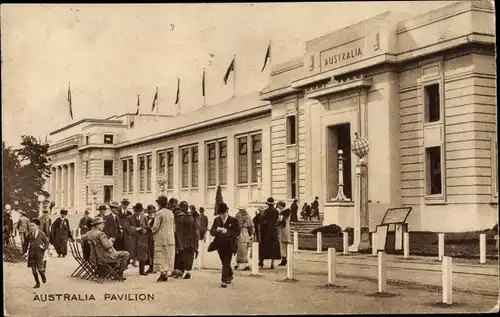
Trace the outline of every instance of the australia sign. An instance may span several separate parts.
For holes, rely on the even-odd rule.
[[[353,63],[358,61],[364,59],[363,45],[361,41],[356,41],[349,44],[334,48],[323,51],[320,55],[320,67],[322,71],[333,69]]]

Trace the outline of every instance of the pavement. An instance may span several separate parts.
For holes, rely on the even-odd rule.
[[[294,254],[294,281],[286,280],[286,267],[277,267],[271,271],[268,260],[257,276],[253,276],[250,271],[235,271],[235,281],[226,289],[220,289],[220,263],[216,252],[203,253],[204,267],[199,271],[197,258],[192,280],[171,279],[166,283],[156,283],[156,275],[138,276],[137,268],[131,267],[125,273],[127,280],[123,283],[107,281],[103,284],[71,278],[70,274],[76,267],[76,261],[70,256],[63,258],[49,258],[47,271],[48,283],[37,290],[33,290],[33,278],[25,263],[4,263],[5,305],[8,314],[20,316],[142,315],[233,314],[324,314],[347,313],[462,313],[498,311],[498,262],[489,260],[487,264],[473,264],[470,260],[454,259],[453,268],[453,305],[442,305],[440,262],[433,258],[415,257],[409,259],[388,255],[387,263],[388,273],[388,285],[387,294],[377,294],[377,258],[365,255],[337,255],[337,279],[335,285],[327,287],[327,252],[319,254],[309,251],[301,251]],[[46,300],[45,295],[59,293],[74,294],[83,298],[92,294],[96,300],[79,301],[59,300],[54,301]],[[139,294],[150,294],[150,299],[144,301],[116,300],[110,295],[105,299],[106,294]]]

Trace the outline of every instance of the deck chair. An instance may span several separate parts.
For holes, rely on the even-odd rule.
[[[15,263],[22,262],[26,262],[26,258],[23,253],[22,251],[22,247],[18,247],[16,242],[14,238],[10,237],[6,242],[8,242],[4,244],[3,257],[4,261],[9,262]]]
[[[111,262],[107,262],[98,257],[98,255],[96,251],[96,247],[94,241],[89,240],[90,249],[91,255],[94,255],[94,257],[91,256],[91,260],[93,257],[95,260],[94,264],[96,269],[95,272],[96,282],[103,283],[105,279],[117,280],[123,282],[125,281],[121,277],[116,270],[117,266],[119,265],[118,260]]]
[[[70,246],[71,252],[78,264],[78,266],[71,275],[71,277],[75,277],[83,279],[88,280],[94,279],[96,275],[95,273],[96,269],[92,262],[83,258],[80,251],[79,242],[70,242]]]

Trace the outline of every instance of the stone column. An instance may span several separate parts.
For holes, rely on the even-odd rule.
[[[61,205],[61,168],[62,167],[59,166],[55,167],[55,205],[58,207],[62,206]]]
[[[68,195],[68,166],[66,163],[62,168],[62,185],[63,183],[62,189],[63,187],[62,196],[62,205],[63,207],[67,207],[68,203],[68,199],[67,201]]]
[[[56,168],[52,166],[51,170],[50,185],[50,189],[51,201],[54,201],[55,204],[56,194]]]
[[[73,164],[68,164],[67,167],[67,187],[66,185],[67,191],[67,201],[66,205],[69,207],[71,207],[73,206],[72,201],[72,186],[71,182],[72,176],[72,170],[73,170],[71,166]]]

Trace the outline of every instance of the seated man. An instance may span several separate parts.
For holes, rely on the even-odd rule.
[[[128,264],[130,255],[127,251],[116,251],[113,247],[114,238],[108,239],[106,235],[103,231],[105,222],[103,218],[98,216],[92,220],[93,229],[81,236],[82,241],[92,241],[95,247],[95,253],[91,253],[91,261],[95,263],[116,263],[118,260],[118,266],[117,270],[119,275],[125,280],[123,276],[123,272],[126,268]],[[97,259],[95,258],[97,254]]]

